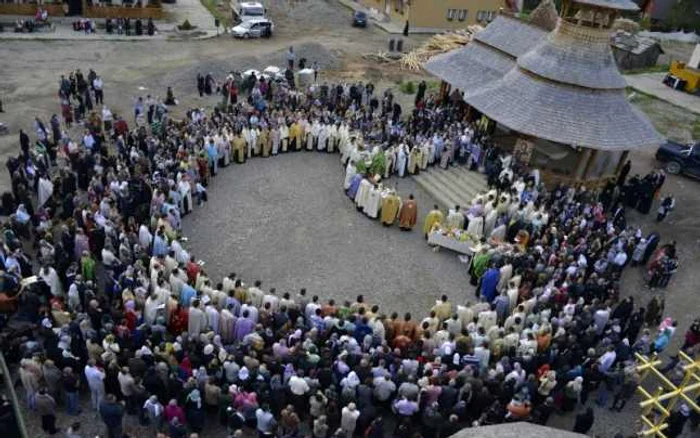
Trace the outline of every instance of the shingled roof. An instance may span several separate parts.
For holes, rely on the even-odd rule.
[[[510,56],[478,41],[474,40],[464,47],[459,49],[436,56],[429,60],[424,66],[427,71],[460,90],[475,90],[501,78],[515,65],[515,58]]]
[[[434,57],[424,64],[422,68],[456,88],[465,92],[475,90],[501,78],[510,69],[514,66],[517,57],[531,49],[547,35],[547,30],[527,23],[517,18],[506,15],[498,15],[486,28],[475,35],[470,43],[464,47]]]
[[[504,14],[500,14],[484,29],[475,35],[474,39],[499,50],[515,58],[525,53],[531,49],[543,39],[547,35],[548,31],[533,24],[509,15]]]
[[[623,89],[615,90],[596,90],[556,83],[531,74],[516,66],[501,79],[465,97],[466,102],[490,118],[517,132],[559,143],[604,150],[626,150],[660,145],[662,139],[646,117],[628,103]]]
[[[662,142],[662,138],[645,116],[627,101],[625,91],[626,83],[615,63],[610,46],[610,29],[576,24],[559,18],[555,29],[551,32],[522,20],[501,14],[464,48],[431,59],[424,68],[464,92],[464,101],[493,120],[517,132],[558,143],[604,150],[626,150],[657,146]],[[608,9],[627,10],[629,0],[573,0],[585,11],[587,7],[601,3]]]

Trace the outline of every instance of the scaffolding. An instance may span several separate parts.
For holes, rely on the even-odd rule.
[[[640,436],[651,437],[667,438],[664,432],[668,427],[667,421],[679,401],[683,402],[696,412],[700,414],[700,407],[694,400],[700,392],[700,360],[694,359],[679,350],[679,360],[684,363],[683,368],[684,376],[680,384],[676,385],[672,382],[657,368],[662,362],[655,353],[649,358],[635,353],[638,364],[636,368],[642,378],[637,390],[645,399],[639,404],[642,411]],[[652,374],[661,384],[650,394],[642,385],[645,379]]]

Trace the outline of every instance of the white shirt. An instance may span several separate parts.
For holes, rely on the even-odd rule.
[[[619,267],[623,267],[627,260],[627,254],[621,251],[616,254],[616,255],[614,259],[614,263]]]
[[[100,370],[96,367],[86,366],[85,369],[85,374],[88,384],[91,389],[95,389],[104,388],[103,381],[105,377],[105,373]]]
[[[296,376],[292,376],[289,381],[290,390],[293,394],[301,396],[307,393],[310,389],[309,385],[303,378]]]

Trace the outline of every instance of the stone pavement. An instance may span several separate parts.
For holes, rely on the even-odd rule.
[[[664,73],[646,73],[648,74],[625,75],[628,86],[643,93],[650,95],[700,115],[700,97],[673,89],[663,84],[662,81],[666,74]]]
[[[434,166],[413,176],[413,178],[419,186],[433,197],[440,204],[442,208],[448,209],[452,208],[456,205],[465,206],[469,206],[476,195],[487,190],[486,177],[481,173],[469,170],[464,166],[451,166],[445,169]]]
[[[175,24],[180,24],[187,19],[197,30],[205,32],[208,37],[217,36],[217,30],[215,26],[214,18],[211,14],[202,4],[199,0],[178,0],[173,4],[162,4],[165,10]]]

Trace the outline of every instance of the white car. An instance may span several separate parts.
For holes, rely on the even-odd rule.
[[[276,66],[268,66],[263,70],[263,74],[266,78],[266,79],[271,77],[275,79],[276,80],[284,80],[285,78],[284,71],[280,68]]]
[[[254,19],[250,19],[239,24],[231,29],[231,33],[234,37],[247,39],[251,38],[270,37],[274,30],[274,25],[271,20],[264,18],[256,18]]]
[[[265,17],[266,10],[262,3],[258,2],[241,2],[235,1],[231,1],[231,6],[234,17],[237,21],[246,21],[250,19],[261,18]]]

